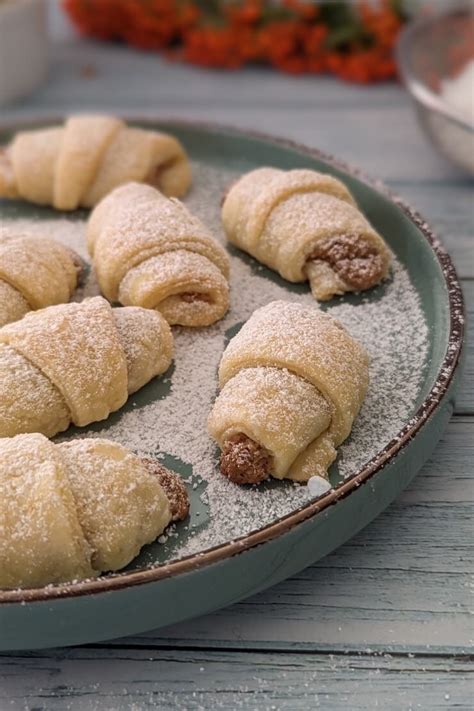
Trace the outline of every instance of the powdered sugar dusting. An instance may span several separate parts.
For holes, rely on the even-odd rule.
[[[148,404],[125,408],[119,417],[113,417],[96,432],[85,428],[79,435],[108,437],[129,447],[141,455],[163,456],[170,455],[192,468],[191,484],[201,493],[201,503],[208,514],[207,523],[193,529],[193,523],[189,524],[189,533],[171,554],[178,557],[198,552],[244,535],[290,513],[324,491],[324,482],[309,487],[278,481],[256,488],[238,487],[217,473],[217,449],[207,433],[207,417],[217,392],[217,369],[225,345],[241,323],[248,319],[255,309],[274,300],[286,300],[315,305],[307,284],[296,287],[288,284],[231,247],[231,307],[225,319],[207,329],[173,328],[176,355],[168,392],[163,398]],[[418,296],[404,267],[395,260],[390,280],[368,295],[332,301],[325,310],[340,321],[370,354],[370,386],[360,414],[356,420],[351,438],[339,448],[338,469],[331,481],[354,474],[398,433],[414,413],[428,355],[428,331]],[[237,177],[236,173],[195,165],[193,190],[185,201],[188,206],[220,240],[224,241],[220,220],[219,199],[225,189]],[[84,222],[61,219],[35,221],[19,219],[14,222],[19,229],[31,229],[61,240],[86,258]],[[99,293],[91,270],[76,299]]]

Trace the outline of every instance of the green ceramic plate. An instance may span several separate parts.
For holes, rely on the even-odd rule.
[[[0,591],[0,649],[7,650],[78,644],[138,633],[218,609],[255,593],[291,575],[335,549],[372,520],[404,489],[432,452],[453,411],[463,337],[463,307],[461,290],[451,262],[420,216],[383,188],[329,157],[290,142],[211,125],[136,120],[137,124],[150,125],[175,134],[184,144],[198,168],[189,203],[206,220],[206,199],[216,220],[220,195],[216,193],[235,175],[263,164],[286,168],[311,168],[336,175],[350,187],[360,206],[394,251],[398,266],[391,281],[367,294],[338,300],[326,306],[358,333],[365,318],[364,335],[373,316],[375,330],[380,329],[380,354],[374,332],[369,343],[376,368],[369,403],[361,413],[351,439],[343,446],[337,465],[331,469],[331,489],[312,498],[302,488],[276,481],[257,490],[240,490],[225,482],[226,514],[235,506],[235,526],[219,531],[219,511],[215,504],[219,489],[212,477],[205,481],[182,445],[182,434],[168,434],[168,444],[150,451],[150,407],[166,407],[177,388],[178,369],[149,384],[108,420],[88,428],[85,433],[107,435],[129,444],[128,422],[142,423],[143,441],[135,444],[135,450],[154,454],[181,473],[189,483],[193,515],[167,542],[150,545],[124,572],[89,581],[25,591]],[[257,303],[286,294],[289,298],[308,299],[306,285],[291,286],[234,249],[233,264],[246,283],[233,285],[234,302],[226,321],[201,337],[222,339],[219,352],[243,321],[241,303],[252,304],[252,288]],[[65,218],[48,209],[17,202],[0,201],[0,219],[20,221],[33,218],[47,224]],[[393,392],[378,393],[377,382],[390,382],[393,371]],[[14,126],[0,131],[0,143],[7,142],[13,131],[25,126]],[[177,334],[178,349],[185,349],[187,334]],[[379,408],[379,425],[370,419],[370,410]],[[399,423],[393,432],[382,422]],[[199,446],[189,434],[190,451]],[[245,528],[243,512],[253,513]],[[83,221],[85,212],[67,218]],[[79,436],[72,429],[66,436]],[[263,503],[259,519],[258,501]]]

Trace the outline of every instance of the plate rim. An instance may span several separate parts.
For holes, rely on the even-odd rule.
[[[307,504],[261,528],[235,539],[173,561],[132,571],[114,573],[93,579],[26,589],[0,590],[0,606],[17,603],[21,604],[94,595],[146,584],[192,572],[225,560],[285,534],[301,523],[315,517],[332,505],[357,491],[360,486],[368,481],[401,452],[427,422],[444,400],[459,365],[464,342],[464,298],[454,264],[427,221],[419,213],[382,181],[368,176],[364,171],[317,148],[312,148],[287,138],[216,122],[187,119],[125,111],[114,113],[128,121],[154,125],[166,123],[189,129],[195,128],[212,133],[228,134],[240,138],[255,139],[323,161],[332,167],[360,181],[396,205],[417,228],[430,247],[439,264],[446,288],[449,308],[449,333],[446,351],[431,389],[415,413],[399,432],[360,470],[346,479],[333,489]],[[64,114],[45,114],[13,120],[0,119],[0,131],[13,131],[48,123],[64,122]]]

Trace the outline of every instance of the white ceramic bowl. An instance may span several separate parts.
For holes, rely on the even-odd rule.
[[[474,21],[474,7],[471,0],[454,2],[450,1],[442,4],[439,11],[424,17],[408,25],[401,35],[397,50],[398,65],[402,80],[414,100],[420,122],[437,149],[464,171],[474,176],[474,124],[460,114],[456,108],[446,102],[439,92],[440,82],[452,76],[451,55],[453,45],[459,42],[462,34],[470,32]]]
[[[46,76],[48,67],[48,41],[45,4],[43,0],[5,0],[0,2],[0,106],[4,105],[29,94],[43,82]]]

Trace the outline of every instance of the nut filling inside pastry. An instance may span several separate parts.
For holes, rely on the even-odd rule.
[[[327,480],[329,467],[337,457],[337,448],[349,435],[366,393],[368,382],[368,357],[362,346],[356,342],[339,322],[313,306],[281,301],[275,301],[257,310],[231,340],[224,351],[219,368],[220,391],[209,414],[208,425],[209,432],[221,449],[220,472],[237,484],[256,484],[270,477],[303,482],[316,475]]]
[[[349,291],[360,291],[371,288],[388,276],[392,254],[385,242],[359,209],[354,198],[346,186],[334,177],[310,170],[300,169],[286,171],[264,167],[245,174],[228,189],[222,208],[222,220],[227,237],[230,242],[282,276],[286,280],[296,283],[309,280],[313,297],[321,302]]]
[[[262,482],[270,477],[273,466],[273,457],[267,450],[249,437],[243,433],[239,433],[226,440],[222,452],[220,462],[221,473],[235,483],[240,484],[256,484]]]
[[[308,262],[315,261],[326,262],[343,281],[349,287],[354,290],[366,290],[374,286],[382,280],[385,271],[385,267],[382,257],[375,247],[358,235],[354,234],[338,235],[319,241],[308,258]]]
[[[141,457],[141,461],[149,472],[156,476],[169,501],[171,514],[171,521],[177,521],[185,519],[189,513],[190,503],[186,488],[181,478],[174,472],[169,470],[156,460]]]

